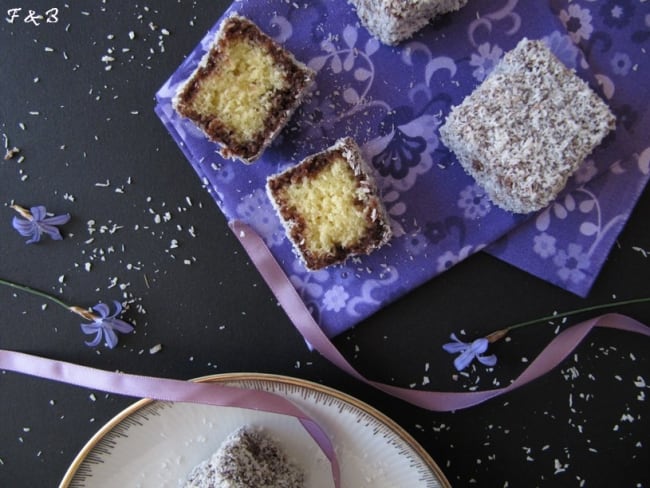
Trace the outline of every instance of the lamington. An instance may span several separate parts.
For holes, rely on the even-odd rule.
[[[348,0],[355,8],[362,23],[370,32],[374,36],[386,45],[395,45],[408,38],[424,27],[437,16],[457,10],[466,5],[468,0]]]
[[[441,141],[454,152],[459,162],[484,190],[494,204],[512,213],[528,213],[544,208],[554,200],[583,161],[615,126],[615,117],[606,104],[586,83],[554,56],[544,42],[523,38],[511,52],[506,53],[490,75],[459,105],[453,108],[440,130]]]
[[[289,461],[286,454],[278,443],[263,430],[249,426],[243,426],[228,436],[212,456],[195,467],[188,476],[182,487],[187,488],[302,488],[304,484],[304,471]]]
[[[307,269],[316,270],[344,261],[350,256],[368,254],[387,243],[392,236],[389,218],[379,194],[371,169],[361,155],[358,145],[352,138],[347,137],[338,140],[334,145],[323,151],[309,156],[296,165],[267,179],[267,192],[282,222],[295,251]]]
[[[224,158],[238,159],[246,163],[252,163],[258,158],[286,124],[313,83],[315,72],[299,61],[288,51],[267,35],[252,21],[238,14],[233,14],[222,22],[211,47],[189,78],[180,87],[173,100],[173,106],[180,115],[189,118],[213,141],[220,145],[220,153]]]

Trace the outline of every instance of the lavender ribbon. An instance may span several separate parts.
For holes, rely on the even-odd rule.
[[[471,392],[447,392],[415,390],[393,386],[367,379],[353,367],[337,349],[316,322],[286,275],[281,268],[262,239],[252,228],[240,221],[234,221],[229,224],[294,325],[309,344],[335,365],[352,376],[386,393],[423,408],[434,411],[451,411],[471,407],[516,389],[545,374],[554,368],[573,351],[594,327],[599,327],[623,330],[650,336],[650,328],[631,318],[618,314],[606,314],[570,327],[566,329],[555,337],[529,366],[511,383],[507,387]]]
[[[448,392],[415,390],[393,386],[368,379],[356,370],[336,348],[314,319],[291,283],[259,235],[249,226],[239,221],[234,221],[229,224],[292,322],[306,341],[336,366],[357,379],[384,392],[414,405],[433,411],[452,411],[471,407],[514,390],[549,372],[565,359],[595,327],[616,329],[650,336],[650,328],[632,318],[618,314],[606,314],[570,327],[558,334],[517,378],[506,387],[472,392]],[[273,393],[226,386],[207,382],[203,383],[111,372],[8,350],[0,349],[0,369],[7,370],[116,394],[164,401],[185,402],[242,408],[294,416],[318,444],[330,462],[335,487],[340,488],[340,468],[330,439],[320,426],[290,401]]]
[[[234,407],[292,416],[298,420],[319,446],[330,462],[333,480],[336,488],[340,488],[340,467],[331,441],[320,425],[308,416],[294,404],[281,396],[269,392],[232,387],[206,382],[194,382],[120,373],[116,373],[13,351],[0,349],[0,369],[12,371],[84,387],[127,396],[165,401],[196,403],[228,407]]]

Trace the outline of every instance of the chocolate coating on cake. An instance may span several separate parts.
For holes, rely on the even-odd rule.
[[[227,158],[235,158],[247,163],[254,162],[286,124],[313,82],[315,74],[311,69],[295,59],[293,55],[260,30],[258,26],[245,17],[235,14],[224,20],[217,33],[213,44],[189,79],[181,86],[173,101],[173,106],[179,114],[190,119],[202,129],[208,138],[221,146],[221,154]],[[251,96],[249,92],[254,92],[256,96]],[[259,72],[259,79],[254,78]]]
[[[370,169],[361,156],[357,144],[350,138],[344,138],[325,151],[309,156],[297,165],[267,179],[267,192],[277,212],[298,255],[309,270],[316,270],[345,260],[350,256],[368,254],[386,243],[392,235],[389,219]]]
[[[356,9],[361,22],[370,32],[374,36],[385,44],[394,45],[408,38],[431,22],[431,20],[440,15],[457,10],[464,6],[468,0],[348,0]]]

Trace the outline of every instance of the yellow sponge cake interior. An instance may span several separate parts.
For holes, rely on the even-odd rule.
[[[182,116],[190,119],[203,130],[210,140],[217,142],[221,146],[220,153],[227,158],[235,158],[247,163],[254,162],[262,153],[288,121],[313,82],[315,74],[312,70],[295,59],[293,55],[260,30],[258,26],[247,18],[234,14],[223,21],[216,35],[214,43],[199,65],[188,79],[179,89],[173,101],[174,108]]]
[[[357,196],[358,186],[354,175],[348,163],[338,154],[326,165],[321,167],[307,178],[302,178],[294,184],[286,187],[284,192],[287,204],[293,206],[304,222],[305,247],[313,254],[330,253],[338,247],[348,248],[360,241],[367,232],[369,225],[362,202]]]
[[[199,81],[199,86],[189,104],[190,108],[203,117],[209,118],[214,114],[218,114],[221,123],[232,132],[233,139],[239,143],[252,139],[255,135],[264,130],[265,123],[269,113],[273,108],[273,96],[286,85],[287,76],[282,67],[276,64],[272,55],[265,46],[254,43],[249,39],[234,39],[230,44],[227,51],[220,58],[219,69],[212,71]]]
[[[267,192],[279,215],[296,252],[308,269],[315,270],[343,261],[352,255],[367,254],[385,244],[391,237],[390,223],[370,170],[360,154],[358,146],[351,138],[344,138],[325,151],[307,157],[297,165],[267,179]]]

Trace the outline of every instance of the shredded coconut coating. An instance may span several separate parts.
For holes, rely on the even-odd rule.
[[[585,83],[554,56],[542,41],[523,39],[513,50],[507,53],[484,82],[458,106],[454,107],[440,131],[442,141],[453,151],[464,168],[484,189],[493,202],[504,209],[516,213],[529,213],[543,208],[554,200],[583,161],[615,126],[615,118],[605,103]]]
[[[411,37],[415,33],[424,27],[436,16],[460,9],[466,4],[468,0],[348,0],[356,8],[358,16],[365,27],[384,44],[393,45]]]
[[[355,141],[347,137],[338,140],[334,145],[325,150],[307,157],[298,164],[267,179],[267,193],[284,227],[296,253],[306,268],[313,271],[334,264],[343,262],[351,256],[369,254],[387,243],[392,236],[390,221],[369,165],[365,162]]]
[[[204,461],[193,469],[184,485],[185,488],[302,488],[304,484],[304,473],[297,467],[289,462],[285,454],[277,443],[260,430],[245,426],[232,433],[209,460]]]
[[[248,164],[255,162],[288,122],[314,82],[315,72],[296,59],[294,55],[267,35],[252,21],[238,14],[233,14],[224,20],[217,31],[212,45],[188,79],[180,85],[172,101],[174,109],[182,116],[190,119],[213,141],[220,145],[220,154],[225,158],[237,159]]]

